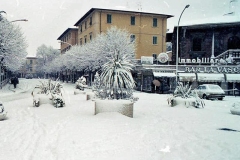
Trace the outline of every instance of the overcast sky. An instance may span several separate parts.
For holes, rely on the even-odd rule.
[[[0,11],[4,11],[8,14],[4,16],[10,21],[20,19],[28,19],[28,22],[14,22],[21,26],[29,45],[28,50],[28,55],[34,56],[38,47],[45,43],[48,46],[52,46],[58,50],[60,47],[60,43],[58,43],[57,39],[68,27],[74,27],[74,24],[90,9],[95,7],[96,8],[117,9],[139,11],[163,14],[169,14],[175,16],[168,19],[168,28],[171,29],[176,25],[180,15],[185,6],[189,4],[189,8],[185,10],[180,23],[187,21],[206,18],[209,17],[220,16],[230,11],[230,6],[229,4],[230,0],[183,0],[179,1],[175,0],[0,0]]]

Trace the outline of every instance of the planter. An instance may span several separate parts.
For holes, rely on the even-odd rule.
[[[41,94],[35,94],[33,97],[33,106],[38,107],[43,104],[53,104],[51,95]]]
[[[231,106],[230,112],[235,115],[240,115],[240,102],[235,102],[232,107]]]
[[[133,118],[133,107],[134,103],[129,100],[100,100],[98,99],[93,101],[95,101],[95,115],[99,113],[108,112],[117,112],[122,114],[123,115]]]
[[[74,91],[74,95],[81,94],[86,94],[86,92],[78,89],[75,89]]]
[[[194,98],[189,98],[185,99],[180,97],[175,97],[172,99],[173,103],[172,105],[173,107],[179,105],[188,107],[191,106],[195,107],[195,103],[196,99]]]
[[[0,120],[4,120],[6,118],[7,112],[3,111],[5,112],[0,113]]]
[[[87,100],[93,100],[95,96],[96,95],[92,92],[88,92],[86,93],[87,97]]]

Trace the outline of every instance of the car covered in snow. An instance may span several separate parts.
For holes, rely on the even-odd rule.
[[[225,93],[222,88],[218,85],[212,84],[201,84],[203,85],[199,85],[196,89],[196,91],[199,97],[203,99],[210,99],[217,98],[219,100],[223,100],[224,96],[225,98]]]

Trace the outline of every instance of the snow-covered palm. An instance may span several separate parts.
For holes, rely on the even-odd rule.
[[[111,98],[118,99],[127,99],[131,97],[132,96],[132,92],[135,85],[135,83],[132,76],[131,71],[133,67],[133,61],[135,50],[135,44],[130,42],[130,35],[126,30],[122,30],[115,27],[111,27],[107,32],[105,36],[104,34],[105,40],[103,43],[105,46],[101,45],[102,49],[104,49],[106,58],[107,58],[107,62],[102,66],[100,78],[102,84],[107,91],[107,96],[110,96]]]
[[[129,89],[133,89],[135,83],[134,82],[131,72],[133,65],[126,55],[122,55],[116,52],[110,59],[109,62],[108,62],[102,66],[102,72],[100,77],[102,81],[103,82],[104,82],[106,87],[112,91],[121,90],[124,88]]]
[[[3,64],[11,71],[16,71],[21,68],[21,67],[25,61],[25,58],[27,54],[26,50],[27,46],[27,44],[26,40],[21,31],[20,27],[15,24],[8,21],[4,18],[2,16],[0,23],[0,57],[2,61],[3,59]]]

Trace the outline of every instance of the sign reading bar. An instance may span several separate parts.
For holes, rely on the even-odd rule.
[[[225,66],[227,67],[219,66],[205,66],[207,67],[203,66],[198,66],[200,67],[185,67],[185,72],[194,73],[200,73],[198,72],[207,73],[240,73],[240,67],[235,67]]]

